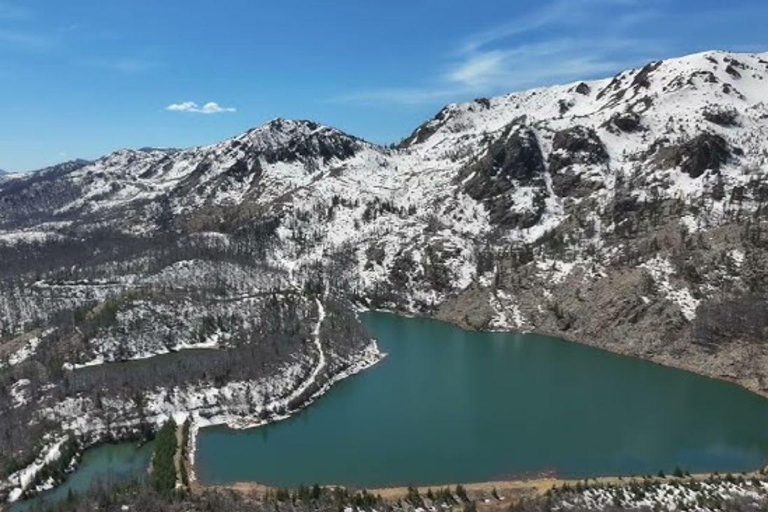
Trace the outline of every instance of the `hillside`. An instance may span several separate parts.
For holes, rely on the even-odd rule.
[[[728,380],[768,396],[768,253],[766,201],[768,197],[768,55],[709,52],[655,63],[603,80],[540,89],[447,106],[395,148],[384,148],[311,121],[276,120],[221,143],[201,148],[121,150],[92,162],[76,161],[0,180],[0,497],[18,498],[24,492],[54,484],[69,454],[104,438],[137,436],[175,414],[179,423],[191,413],[198,425],[223,422],[248,426],[279,417],[303,405],[339,378],[375,363],[381,355],[353,315],[357,308],[384,308],[443,319],[467,328],[530,331],[550,334]]]

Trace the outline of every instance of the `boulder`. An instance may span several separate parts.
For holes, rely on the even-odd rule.
[[[633,133],[641,131],[644,129],[641,123],[641,117],[637,114],[633,112],[623,112],[614,114],[607,122],[603,124],[605,128],[613,133]]]

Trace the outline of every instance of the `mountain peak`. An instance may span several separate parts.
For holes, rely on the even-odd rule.
[[[284,161],[291,162],[298,160],[306,161],[312,159],[320,159],[325,162],[335,158],[343,160],[351,157],[366,144],[362,140],[331,127],[307,120],[292,120],[281,118],[276,118],[261,126],[250,130],[240,136],[234,138],[229,144],[236,146],[243,146],[254,152],[261,154],[268,162]]]
[[[421,148],[428,151],[434,148],[455,145],[454,134],[464,133],[469,129],[476,132],[497,132],[518,118],[530,123],[563,119],[575,119],[596,115],[609,117],[629,112],[639,115],[653,107],[657,114],[676,115],[681,107],[691,111],[702,111],[708,103],[738,110],[749,108],[764,101],[768,93],[768,54],[737,53],[721,51],[707,51],[677,58],[655,61],[634,69],[623,71],[610,78],[527,90],[487,99],[483,98],[464,103],[446,105],[434,118],[420,126],[401,143],[401,147]]]
[[[329,135],[338,135],[350,138],[355,138],[334,128],[309,120],[297,120],[282,118],[275,118],[260,126],[249,130],[235,139],[266,140],[277,138],[282,139],[286,137],[290,138],[301,137],[308,137],[320,134]]]

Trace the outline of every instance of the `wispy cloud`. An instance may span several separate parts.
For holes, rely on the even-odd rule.
[[[530,12],[508,22],[471,35],[465,39],[461,46],[461,52],[468,54],[478,51],[496,42],[508,39],[542,29],[553,27],[564,29],[579,27],[592,27],[599,11],[612,11],[611,26],[646,19],[654,12],[652,6],[659,0],[553,0]]]
[[[33,32],[31,32],[0,28],[0,43],[8,44],[13,46],[20,47],[31,50],[41,50],[50,46],[50,40],[47,36]]]
[[[508,22],[468,36],[461,40],[454,51],[448,54],[436,79],[412,86],[380,88],[349,93],[333,99],[340,102],[365,103],[397,103],[407,105],[429,103],[466,97],[492,94],[611,73],[650,59],[663,49],[661,42],[630,35],[635,27],[647,22],[659,14],[655,7],[660,0],[552,0],[539,8]],[[598,29],[596,18],[613,20],[605,27]]]
[[[209,102],[201,106],[196,103],[191,101],[171,104],[166,107],[166,111],[206,114],[232,113],[236,112],[236,109],[232,107],[223,107],[215,102]]]

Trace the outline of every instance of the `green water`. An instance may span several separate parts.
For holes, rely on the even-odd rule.
[[[16,504],[9,508],[8,512],[17,512],[43,510],[48,506],[67,500],[70,491],[75,494],[83,494],[97,488],[109,488],[118,484],[134,481],[147,481],[147,471],[154,447],[154,441],[140,446],[135,443],[125,443],[109,445],[103,445],[86,451],[76,471],[70,475],[64,483],[53,490]]]
[[[217,427],[201,431],[196,459],[198,477],[206,484],[252,481],[281,486],[320,483],[375,487],[394,485],[484,481],[550,472],[569,477],[642,474],[673,471],[676,466],[695,472],[752,470],[765,462],[768,454],[768,402],[736,386],[548,337],[497,333],[469,333],[444,323],[420,319],[408,319],[381,313],[367,313],[361,318],[388,357],[374,368],[338,384],[324,398],[289,420],[243,432]]]

